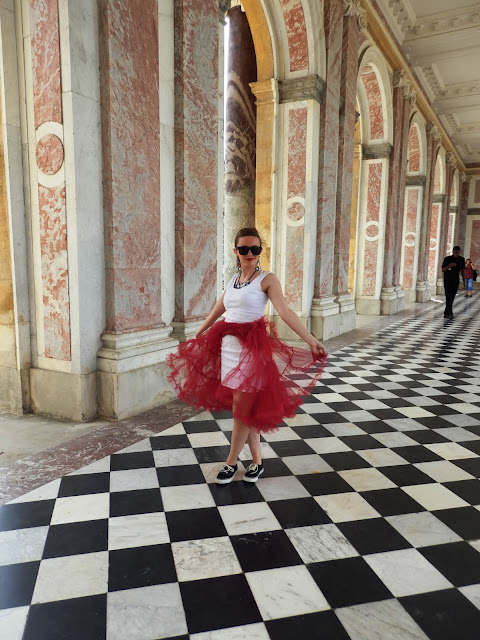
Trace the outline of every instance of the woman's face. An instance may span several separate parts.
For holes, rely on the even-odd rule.
[[[253,255],[251,251],[248,252],[247,255],[240,255],[236,248],[234,252],[239,259],[241,268],[249,269],[256,265],[258,260],[260,256]],[[245,236],[240,238],[237,242],[237,247],[245,246],[250,247],[257,246],[261,246],[260,240],[255,236]]]
[[[468,267],[470,265],[471,261],[472,260],[468,259],[466,261],[466,266]]]

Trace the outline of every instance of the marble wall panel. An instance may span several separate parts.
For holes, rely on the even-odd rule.
[[[457,214],[457,222],[454,231],[454,239],[453,246],[458,245],[463,249],[465,246],[466,226],[467,226],[468,209],[469,189],[470,185],[468,181],[460,182],[459,207]]]
[[[480,220],[472,220],[471,238],[469,256],[474,263],[477,267],[477,270],[480,262]]]
[[[448,231],[449,219],[449,206],[446,204],[442,208],[442,213],[439,228],[438,242],[437,267],[437,278],[441,277],[441,268],[444,258],[447,254]],[[446,166],[445,187],[445,204],[450,202],[452,191],[453,193],[453,169],[450,164]]]
[[[403,239],[402,234],[404,224],[404,220],[401,213],[405,211],[406,188],[407,172],[407,163],[405,160],[408,156],[408,145],[410,126],[410,117],[411,109],[409,101],[403,99],[402,128],[401,135],[399,141],[400,150],[399,159],[399,170],[395,177],[398,185],[398,198],[396,207],[397,213],[398,211],[395,231],[396,239],[393,264],[393,285],[400,288],[402,279],[401,268],[401,260]]]
[[[476,180],[475,182],[474,197],[474,201],[475,203],[479,203],[480,201],[480,180]]]
[[[309,60],[308,53],[308,45],[305,18],[301,0],[279,0],[283,13],[287,35],[289,53],[290,67],[291,72],[299,71],[308,69]]]
[[[449,216],[447,234],[447,238],[446,255],[450,255],[452,251],[453,245],[453,233],[454,227],[455,213],[450,213]]]
[[[316,238],[317,254],[314,281],[314,297],[328,296],[332,294],[333,286],[334,246],[337,178],[339,131],[339,112],[342,44],[343,18],[342,4],[337,0],[325,0],[325,33],[327,49],[326,78],[326,88],[324,109],[320,122],[320,145],[318,195],[317,240]]]
[[[442,172],[441,161],[440,156],[437,156],[436,165],[435,163],[434,184],[434,193],[441,193],[442,185]]]
[[[408,173],[416,172],[420,172],[420,148],[419,141],[418,130],[416,125],[412,125],[409,132],[408,143]]]
[[[217,255],[218,147],[218,59],[219,37],[218,4],[212,0],[175,0],[175,138],[176,172],[176,287],[175,319],[178,323],[201,319],[210,311],[216,296],[215,280]]]
[[[42,2],[31,0],[29,10],[31,38],[31,59],[33,94],[33,116],[35,131],[45,132],[36,143],[36,168],[40,171],[37,175],[38,205],[38,220],[40,252],[40,263],[35,267],[41,271],[42,290],[41,295],[43,314],[43,339],[45,357],[67,361],[71,359],[71,341],[66,207],[65,179],[60,172],[64,159],[63,144],[59,137],[50,130],[63,124],[58,0],[46,0]],[[52,178],[50,182],[41,177],[41,172]]]
[[[367,296],[374,296],[376,292],[377,274],[377,267],[379,246],[379,230],[383,165],[380,163],[370,163],[368,166],[368,181],[366,207],[366,218],[364,232],[364,247],[363,278],[362,295]],[[382,274],[378,274],[380,278]]]
[[[434,284],[436,275],[436,261],[438,246],[438,230],[440,210],[440,204],[433,204],[432,209],[430,229],[430,234],[428,260],[428,282]]]
[[[304,203],[306,192],[306,165],[307,121],[308,113],[306,107],[293,108],[288,110],[287,165],[287,224],[286,247],[285,293],[291,307],[296,310],[301,310],[303,283],[304,238]]]
[[[433,189],[434,185],[435,157],[436,143],[431,135],[427,136],[426,167],[426,179],[425,188],[423,194],[422,210],[418,243],[419,241],[419,252],[417,282],[428,282],[428,270],[430,235],[432,208]]]
[[[122,332],[153,328],[162,324],[160,298],[160,185],[159,112],[158,10],[157,0],[101,0],[100,20],[101,26],[101,44],[104,63],[101,68],[102,94],[102,131],[103,135],[106,267],[107,296],[107,332]],[[152,304],[145,293],[151,291],[152,283],[158,284],[156,303]]]
[[[414,267],[416,247],[417,237],[417,219],[418,203],[420,192],[419,188],[407,190],[406,215],[406,221],[404,239],[404,261],[403,284],[403,289],[412,289],[415,287],[414,276]]]
[[[370,140],[375,140],[384,138],[384,122],[382,98],[375,70],[372,66],[366,65],[362,71],[361,78],[364,86],[368,101],[369,116],[370,124]]]

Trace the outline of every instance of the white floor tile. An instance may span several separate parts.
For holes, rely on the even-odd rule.
[[[161,487],[161,492],[164,508],[166,512],[201,508],[214,507],[215,503],[209,488],[206,484],[197,484],[193,485],[189,485],[165,487]]]
[[[102,493],[98,494],[94,494],[74,496],[62,498],[58,498],[55,504],[51,520],[52,525],[100,519],[104,519],[109,517],[109,504],[110,498],[109,493]]]
[[[172,543],[172,549],[179,582],[197,580],[241,573],[242,571],[231,542],[228,537],[197,540]]]
[[[395,488],[397,485],[375,468],[366,468],[364,469],[359,469],[340,471],[339,475],[357,491],[361,492],[366,491],[382,489]]]
[[[223,506],[219,507],[219,511],[226,528],[229,535],[238,535],[268,531],[279,530],[282,528],[273,513],[268,504],[263,502]]]
[[[171,467],[187,465],[194,465],[199,464],[193,449],[173,449],[157,450],[153,451],[154,458],[156,467]]]
[[[331,437],[325,437],[306,439],[306,442],[316,453],[321,454],[336,452],[352,451],[348,445],[338,438],[333,436]]]
[[[134,469],[115,471],[110,472],[110,491],[113,492],[128,491],[155,488],[159,487],[157,474],[155,468],[144,468],[140,469]]]
[[[450,460],[473,458],[477,457],[476,454],[456,443],[437,443],[431,444],[424,445],[439,456],[445,459]]]
[[[297,498],[310,497],[310,494],[296,477],[292,476],[284,476],[282,477],[262,478],[257,485],[259,490],[266,501],[271,501]]]
[[[431,513],[427,512],[421,512],[387,517],[386,520],[411,544],[415,547],[431,546],[461,541],[459,536]]]
[[[380,514],[361,496],[355,492],[342,493],[320,496],[314,498],[334,523],[356,520],[360,520],[380,517]]]
[[[469,506],[467,502],[442,485],[435,483],[407,486],[402,487],[403,491],[409,495],[415,500],[429,511],[462,507]]]
[[[25,606],[7,609],[0,609],[0,640],[22,640],[29,608],[30,607]]]
[[[378,467],[402,465],[406,464],[406,460],[390,449],[384,448],[378,448],[380,449],[361,450],[356,453],[362,457],[370,464],[374,467]]]
[[[108,546],[109,550],[129,548],[168,543],[170,541],[168,529],[164,512],[158,513],[150,513],[115,517],[109,519]]]
[[[42,527],[35,527],[17,530],[3,531],[0,532],[0,566],[41,560],[49,528],[46,526]]]
[[[436,481],[441,483],[471,479],[475,477],[470,474],[451,462],[446,460],[442,461],[437,461],[422,463],[418,463],[414,465],[421,471]]]
[[[359,554],[335,524],[326,524],[286,529],[286,533],[302,559],[306,563],[319,562],[358,556]]]

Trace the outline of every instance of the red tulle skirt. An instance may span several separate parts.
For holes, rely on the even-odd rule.
[[[315,360],[309,350],[289,346],[280,340],[273,323],[263,318],[250,323],[228,323],[223,320],[217,322],[198,338],[189,340],[180,344],[176,353],[169,355],[167,359],[171,372],[168,378],[181,400],[195,407],[211,411],[232,410],[234,417],[260,432],[275,431],[284,417],[294,417],[297,409],[314,386],[321,375],[327,360],[326,356]],[[221,354],[222,338],[227,335],[233,335],[239,340],[241,347],[239,364],[228,373],[222,384],[221,377]],[[288,376],[304,373],[310,380],[306,386],[300,386]],[[233,393],[241,392],[233,406]],[[235,389],[228,386],[233,380]]]

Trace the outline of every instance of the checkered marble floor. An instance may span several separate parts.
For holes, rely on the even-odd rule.
[[[278,432],[262,438],[266,474],[255,486],[238,479],[228,486],[214,485],[215,475],[227,455],[233,420],[228,414],[202,414],[40,488],[0,508],[0,639],[5,640],[155,640],[159,639],[194,640],[298,640],[425,640],[478,639],[480,633],[480,300],[456,302],[456,320],[444,321],[439,310],[395,322],[371,337],[333,353],[325,375],[293,419],[288,419]]]

